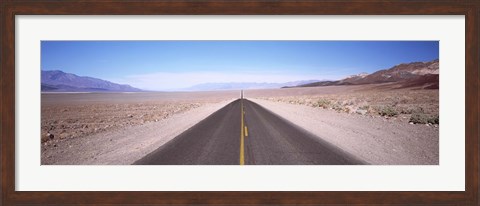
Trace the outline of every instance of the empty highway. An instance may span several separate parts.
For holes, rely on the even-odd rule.
[[[246,99],[238,99],[219,110],[154,151],[134,163],[141,165],[257,165],[346,165],[363,164],[365,163],[297,126],[253,102]]]

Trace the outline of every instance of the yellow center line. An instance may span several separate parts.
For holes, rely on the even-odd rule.
[[[241,100],[241,127],[240,144],[240,165],[244,165],[245,161],[244,163],[244,119],[243,102],[243,97]]]

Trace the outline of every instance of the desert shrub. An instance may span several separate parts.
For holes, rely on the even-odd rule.
[[[336,111],[338,111],[338,112],[343,110],[343,108],[338,102],[334,104],[330,107]]]
[[[428,118],[428,123],[435,124],[439,124],[439,115],[435,115]]]
[[[410,122],[417,124],[428,124],[426,123],[435,124],[439,124],[439,116],[437,115],[430,116],[426,114],[420,113],[413,113],[409,121]]]
[[[424,124],[428,123],[428,116],[426,114],[420,113],[414,113],[410,118],[409,122],[411,122],[417,124]]]
[[[412,110],[408,107],[397,107],[397,111],[398,110],[400,114],[412,114]]]
[[[378,112],[381,116],[385,116],[392,117],[398,115],[398,112],[391,106],[385,106],[381,108]]]
[[[364,105],[362,106],[361,106],[357,109],[362,110],[367,110],[367,112],[370,108],[370,106],[368,105]]]
[[[342,101],[341,105],[346,106],[350,106],[355,104],[356,103],[352,100],[346,100]]]
[[[349,113],[354,110],[348,106],[347,105],[344,109],[345,112]]]
[[[425,113],[424,109],[421,107],[414,107],[416,108],[412,108],[410,111],[411,114],[420,113]]]
[[[313,103],[314,108],[315,107],[320,107],[325,109],[330,107],[328,106],[332,105],[331,104],[330,100],[324,99],[321,99],[317,100],[317,102]]]
[[[368,105],[364,105],[359,107],[354,111],[357,113],[363,115],[367,114],[370,110],[370,106]]]
[[[424,109],[421,107],[413,107],[415,108],[409,107],[403,107],[400,109],[400,113],[405,114],[421,114],[425,113]]]

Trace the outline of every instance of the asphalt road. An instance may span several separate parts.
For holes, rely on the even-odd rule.
[[[365,164],[351,155],[344,152],[340,149],[324,141],[312,134],[273,113],[257,104],[246,99],[239,99],[227,105],[143,158],[133,163],[143,165],[236,165],[241,164],[264,165],[342,165]]]

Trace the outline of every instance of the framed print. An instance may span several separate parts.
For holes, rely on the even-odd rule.
[[[478,105],[480,4],[468,1],[352,1],[344,2],[314,1],[260,1],[238,2],[216,1],[133,1],[3,1],[1,5],[2,44],[1,81],[1,200],[4,205],[158,205],[181,204],[248,205],[375,204],[398,205],[478,205]]]

